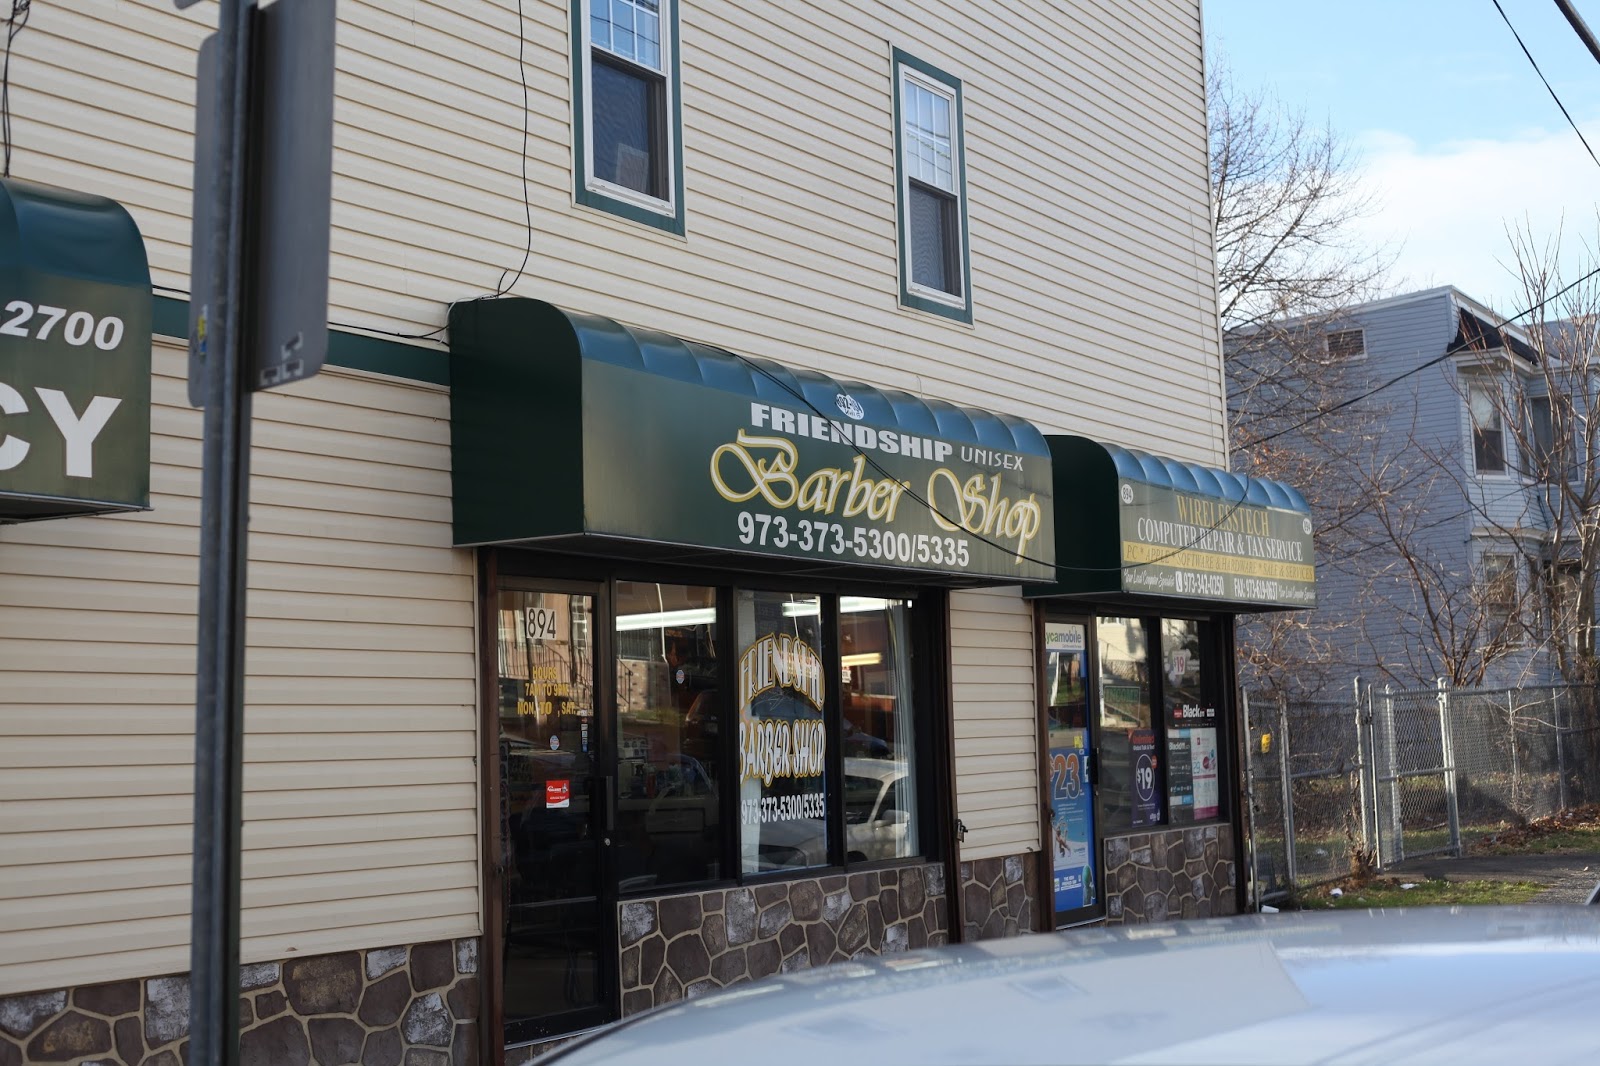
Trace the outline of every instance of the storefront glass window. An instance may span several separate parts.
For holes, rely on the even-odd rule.
[[[716,599],[714,588],[619,581],[616,585],[616,742],[617,750],[615,850],[617,875],[623,891],[714,879],[720,876],[718,749],[722,718],[716,655]]]
[[[505,590],[498,597],[499,647],[498,752],[500,788],[499,847],[505,866],[503,908],[505,1016],[508,1034],[527,1040],[546,1032],[542,1025],[585,1024],[602,1000],[598,938],[602,926],[598,887],[599,835],[596,831],[595,674],[587,632],[593,604],[589,595]]]
[[[840,661],[841,743],[843,758],[847,862],[909,857],[919,853],[915,778],[914,709],[909,601],[846,596],[840,599],[841,657]]]
[[[1218,709],[1204,654],[1208,624],[1191,620],[1164,619],[1161,623],[1164,725],[1166,732],[1166,777],[1170,822],[1176,824],[1215,819],[1219,814],[1219,776]]]
[[[1051,619],[1045,622],[1045,675],[1047,691],[1047,763],[1046,780],[1049,806],[1053,909],[1058,916],[1095,905],[1097,882],[1094,872],[1095,832],[1089,749],[1087,625]]]
[[[736,602],[737,667],[735,677],[741,868],[745,874],[825,865],[829,862],[826,782],[827,738],[823,715],[830,678],[825,667],[829,654],[823,638],[822,598],[816,595],[740,590]]]
[[[1149,634],[1142,619],[1102,616],[1097,623],[1100,700],[1100,778],[1102,821],[1107,832],[1160,824],[1164,815],[1160,759],[1151,708],[1151,680],[1149,670]]]

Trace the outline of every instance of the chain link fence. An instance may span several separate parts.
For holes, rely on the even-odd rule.
[[[1255,899],[1270,899],[1313,884],[1338,879],[1369,865],[1380,868],[1425,855],[1461,852],[1463,840],[1600,799],[1600,691],[1590,687],[1549,686],[1508,689],[1450,689],[1443,684],[1415,691],[1374,686],[1357,680],[1344,698],[1292,701],[1245,693],[1241,702],[1247,730],[1251,849]]]

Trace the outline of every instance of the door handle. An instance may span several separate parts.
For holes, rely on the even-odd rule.
[[[615,817],[616,805],[614,800],[615,794],[615,778],[608,774],[602,778],[604,795],[600,798],[605,811],[605,831],[608,836],[615,832]]]

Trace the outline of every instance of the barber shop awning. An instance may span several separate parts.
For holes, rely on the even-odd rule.
[[[1079,596],[1258,611],[1313,607],[1316,602],[1311,510],[1298,491],[1281,483],[1172,460],[1075,436],[1049,436],[1058,511],[1058,584],[1027,590],[1030,596]]]
[[[457,545],[524,545],[581,553],[793,573],[857,576],[876,571],[952,585],[1050,581],[1055,575],[1050,451],[1038,429],[1024,420],[824,376],[520,297],[459,303],[450,313],[454,532]]]
[[[4,320],[0,325],[0,523],[143,509],[149,504],[150,408],[153,295],[143,239],[128,212],[111,199],[14,179],[0,179],[0,297]]]

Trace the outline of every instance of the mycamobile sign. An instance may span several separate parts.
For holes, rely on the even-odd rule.
[[[0,523],[147,508],[149,499],[150,381],[152,293],[144,243],[133,220],[119,203],[103,198],[12,179],[0,179]]]

